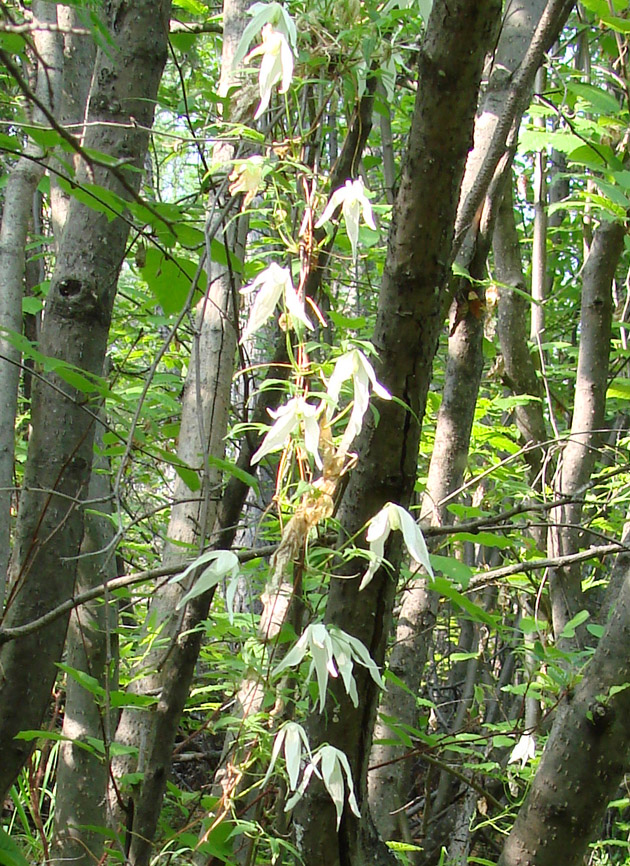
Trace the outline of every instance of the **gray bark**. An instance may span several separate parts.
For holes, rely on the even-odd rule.
[[[111,717],[106,701],[97,702],[93,694],[68,674],[62,735],[69,739],[60,744],[56,782],[55,819],[52,851],[55,859],[71,861],[78,866],[90,866],[100,859],[107,836],[93,828],[106,825],[106,797],[108,777],[108,765],[106,760],[80,746],[91,738],[103,741],[106,751],[111,738]],[[105,690],[116,688],[115,649],[116,604],[105,594],[105,598],[92,601],[74,610],[71,614],[67,638],[66,663],[70,667],[94,677]],[[117,576],[111,545],[115,530],[107,515],[111,509],[109,480],[106,461],[95,461],[89,488],[89,498],[101,501],[92,507],[101,514],[91,513],[86,515],[81,555],[78,566],[77,591],[82,592]]]
[[[470,436],[483,364],[483,313],[469,304],[469,292],[482,292],[478,285],[464,279],[457,281],[454,294],[443,399],[438,415],[435,441],[423,503],[422,518],[436,525],[447,525],[450,521],[447,505],[461,484],[467,461]],[[468,193],[476,183],[476,177],[491,146],[496,125],[511,91],[511,78],[525,57],[545,6],[544,0],[510,3],[492,62],[475,125],[474,146],[468,157],[460,197],[460,209],[465,206]],[[391,686],[383,696],[380,712],[414,728],[417,715],[414,696],[420,685],[437,610],[437,597],[429,591],[426,579],[417,579],[404,594],[389,670],[405,683],[406,690]],[[375,746],[372,751],[371,763],[378,766],[369,776],[371,810],[383,838],[398,838],[400,826],[406,835],[406,821],[401,808],[408,799],[412,768],[411,762],[399,760],[405,751],[402,745]],[[484,279],[492,225],[502,193],[503,179],[511,164],[509,159],[503,163],[490,186],[483,210],[470,230],[458,256],[458,263],[476,279]],[[374,733],[377,740],[391,737],[386,724],[379,722]]]
[[[63,28],[63,61],[61,81],[60,103],[55,114],[58,123],[79,138],[83,131],[82,126],[85,119],[97,46],[91,37],[72,32],[82,29],[84,24],[78,8],[69,6],[57,5],[57,19],[59,26]],[[66,152],[61,152],[58,159],[54,161],[55,172],[50,175],[51,218],[57,249],[59,245],[66,220],[71,199],[70,193],[59,186],[57,172],[67,177],[66,165],[69,159],[73,162],[75,172],[79,166],[78,156],[73,158]]]
[[[6,183],[0,233],[0,328],[18,334],[22,333],[22,301],[25,271],[25,253],[35,190],[44,173],[44,152],[34,141],[28,141],[23,154],[10,171]],[[10,548],[11,508],[13,493],[15,419],[16,415],[21,352],[0,332],[0,615],[3,607]],[[35,90],[39,99],[51,110],[55,109],[54,99],[58,95],[61,64],[58,34],[44,30],[36,30],[33,37],[38,57]],[[33,21],[48,24],[56,24],[56,8],[54,4],[35,0],[32,7]],[[32,112],[32,120],[39,124],[47,122],[41,112],[36,108]]]
[[[472,182],[463,187],[455,228],[454,246],[457,252],[475,220],[488,188],[501,161],[507,155],[509,138],[528,104],[536,73],[543,59],[544,53],[551,45],[560,31],[576,0],[548,0],[522,61],[507,84],[507,93],[500,107],[489,104],[479,122],[479,130],[488,146],[474,155],[476,165],[468,164],[467,171]],[[508,3],[507,16],[524,14],[522,4]]]
[[[181,564],[208,544],[214,529],[222,480],[220,471],[209,463],[208,457],[223,458],[230,410],[230,397],[236,356],[239,278],[232,271],[211,261],[208,242],[208,291],[197,312],[196,331],[183,397],[178,455],[186,464],[199,470],[202,481],[199,501],[190,501],[190,491],[180,478],[175,484],[175,501],[171,511],[163,560],[165,566]],[[175,583],[165,585],[153,598],[147,619],[146,631],[156,635],[155,646],[142,661],[143,677],[134,678],[130,691],[140,694],[158,694],[160,698],[156,712],[127,709],[122,713],[116,736],[118,742],[139,748],[138,759],[116,759],[113,769],[116,777],[132,770],[144,772],[144,779],[133,797],[133,820],[130,826],[129,861],[137,866],[148,862],[159,815],[178,724],[187,696],[200,641],[180,636],[184,621],[188,624],[186,630],[196,629],[206,616],[214,592],[188,606],[187,612],[177,611],[177,605],[188,587]],[[246,23],[250,0],[231,0],[224,4],[221,92],[226,93],[234,80],[233,59]],[[235,227],[222,230],[222,239],[238,258],[243,259],[247,225],[247,217],[241,217]],[[226,143],[215,150],[214,162],[223,161],[228,172],[236,149]],[[213,231],[215,218],[210,213],[206,230]],[[217,200],[213,203],[219,213],[226,202]]]
[[[630,605],[630,572],[626,569],[623,584],[611,619],[594,655],[577,687],[566,694],[543,754],[528,796],[518,815],[499,861],[499,866],[576,866],[582,863],[587,846],[603,816],[607,804],[627,768],[630,755],[630,739],[627,721],[630,713]],[[611,697],[611,688],[623,687]]]
[[[589,255],[583,270],[579,352],[573,416],[569,438],[562,452],[557,493],[564,496],[576,496],[590,479],[597,457],[604,422],[612,312],[612,282],[623,245],[624,232],[621,224],[601,223],[594,234]],[[580,564],[550,569],[550,588],[554,632],[557,640],[568,621],[583,608],[589,609],[589,600],[582,593]],[[551,558],[577,552],[580,546],[583,503],[580,496],[577,501],[558,507],[551,512],[548,551]],[[581,635],[577,632],[578,643]]]
[[[11,590],[8,596],[4,625],[10,627],[30,622],[72,595],[76,576],[76,561],[83,535],[83,516],[80,502],[86,495],[90,476],[95,415],[84,406],[85,396],[52,373],[33,385],[32,429],[17,527]],[[73,199],[48,296],[40,346],[41,352],[99,376],[102,370],[118,276],[129,227],[121,220],[111,220]],[[137,0],[132,4],[113,2],[109,5],[112,44],[97,57],[89,110],[91,124],[85,138],[85,146],[131,162],[142,170],[159,81],[165,60],[169,3]],[[0,771],[0,797],[4,795],[30,752],[31,744],[13,739],[20,730],[38,728],[46,710],[69,619],[63,616],[44,629],[5,645],[0,653],[0,740],[4,755]],[[94,181],[125,196],[119,181],[106,169],[93,166]],[[138,189],[141,173],[129,171],[126,185]],[[89,177],[83,165],[77,179],[81,182]],[[137,118],[138,126],[129,124],[129,116]]]
[[[399,400],[379,405],[380,420],[377,428],[370,418],[357,441],[359,461],[351,477],[338,515],[346,535],[353,536],[390,500],[408,507],[414,483],[420,428],[437,340],[442,321],[443,289],[448,273],[457,198],[471,137],[484,56],[494,36],[500,10],[498,3],[434,2],[420,54],[418,91],[407,153],[395,206],[373,340],[379,354],[378,377]],[[338,713],[313,717],[309,729],[312,747],[327,741],[347,754],[363,816],[359,821],[346,809],[338,832],[321,833],[321,826],[334,827],[330,800],[314,780],[294,813],[294,837],[306,864],[362,864],[376,859],[385,864],[393,859],[372,829],[366,803],[366,777],[378,694],[370,677],[357,670],[358,708],[354,708],[346,696],[333,689],[339,702]],[[396,585],[389,570],[381,569],[367,588],[358,593],[359,579],[332,580],[325,619],[356,636],[365,644],[378,665],[383,663]],[[400,554],[395,540],[386,554],[390,562],[398,563]],[[463,30],[468,34],[466,53],[458,50]],[[361,570],[359,561],[350,565],[350,575]]]
[[[506,189],[495,226],[493,242],[495,274],[500,283],[497,319],[497,328],[504,366],[504,381],[514,394],[530,396],[532,400],[514,409],[515,419],[523,444],[531,447],[524,455],[530,469],[530,478],[539,484],[544,458],[543,446],[547,437],[542,405],[541,389],[528,343],[528,302],[522,294],[512,291],[511,286],[523,293],[528,291],[523,275],[519,241],[514,216],[512,189],[511,183]]]

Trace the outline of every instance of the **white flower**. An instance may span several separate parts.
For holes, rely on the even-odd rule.
[[[347,787],[347,801],[352,812],[360,818],[361,814],[354,791],[351,769],[346,754],[329,744],[324,744],[318,750],[304,772],[302,782],[297,790],[287,802],[285,808],[285,812],[291,810],[304,794],[313,773],[321,779],[334,803],[337,816],[337,831],[339,828],[345,801],[345,788]]]
[[[360,640],[333,626],[328,627],[321,623],[313,623],[306,628],[298,641],[272,672],[275,677],[288,668],[298,666],[306,655],[310,654],[312,660],[307,677],[308,681],[315,670],[319,695],[319,711],[322,712],[325,706],[328,677],[336,678],[340,674],[346,691],[354,706],[358,706],[358,694],[353,673],[354,663],[365,667],[378,687],[385,688],[377,666]]]
[[[352,442],[361,429],[363,418],[369,404],[369,384],[371,383],[373,391],[383,399],[390,400],[392,395],[377,381],[373,367],[362,352],[357,349],[353,349],[338,358],[332,375],[328,383],[327,393],[331,399],[333,406],[337,405],[342,384],[352,378],[354,393],[354,401],[350,418],[338,449],[338,453],[346,453]]]
[[[535,758],[536,752],[536,741],[534,735],[530,733],[521,735],[518,742],[512,751],[507,764],[521,762],[521,769],[531,759]]]
[[[244,294],[260,289],[252,306],[247,325],[241,338],[241,344],[260,328],[273,313],[281,297],[283,297],[288,311],[293,319],[299,320],[310,329],[314,327],[305,313],[303,303],[299,298],[293,286],[290,272],[288,268],[282,268],[273,262],[269,267],[259,274],[251,284],[240,290]]]
[[[305,731],[299,724],[289,721],[282,726],[276,735],[269,765],[266,775],[262,783],[262,788],[266,785],[279,755],[283,747],[287,771],[289,778],[289,790],[293,791],[297,788],[297,784],[302,761],[302,746],[312,762],[313,758]]]
[[[402,530],[404,542],[410,555],[418,564],[422,565],[430,576],[434,576],[425,540],[420,528],[408,511],[395,503],[388,502],[370,522],[366,534],[372,559],[368,569],[362,579],[359,590],[363,590],[370,582],[376,572],[383,562],[385,544],[392,530]]]
[[[321,227],[331,218],[338,207],[342,205],[342,212],[353,253],[353,258],[356,260],[360,217],[362,214],[364,222],[372,229],[376,230],[372,208],[364,187],[363,180],[360,178],[353,181],[348,179],[343,187],[339,188],[333,192],[322,215],[316,223],[315,228]]]
[[[229,192],[233,195],[240,193],[245,193],[245,197],[243,203],[243,209],[248,206],[262,185],[265,165],[265,161],[263,157],[259,155],[255,155],[245,160],[237,161],[229,178],[232,182],[229,188]]]
[[[285,35],[281,31],[275,29],[271,23],[266,23],[262,28],[262,43],[251,51],[245,59],[246,63],[256,56],[262,55],[262,59],[259,74],[259,87],[261,100],[253,119],[258,119],[267,108],[270,100],[272,87],[280,81],[282,82],[278,92],[283,93],[287,91],[292,81],[294,61],[292,52]]]
[[[319,437],[319,425],[316,417],[320,411],[320,407],[307,403],[303,397],[295,397],[276,411],[269,410],[269,414],[276,420],[264,439],[259,448],[252,457],[252,463],[256,463],[269,453],[284,448],[287,441],[292,433],[299,427],[303,427],[304,447],[307,452],[313,455],[316,464],[321,470],[322,462],[318,451]]]

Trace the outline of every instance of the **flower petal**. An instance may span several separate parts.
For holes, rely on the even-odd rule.
[[[434,575],[430,560],[429,554],[424,537],[420,528],[411,515],[407,510],[398,505],[394,505],[398,513],[399,521],[399,525],[402,532],[405,544],[409,553],[416,562],[424,567],[428,574],[433,578]]]
[[[284,288],[284,296],[287,309],[292,318],[302,322],[308,329],[313,330],[313,325],[306,314],[303,301],[301,301],[296,292],[290,279],[286,281]]]
[[[356,259],[357,254],[359,227],[360,207],[359,201],[353,198],[347,197],[343,205],[343,214],[346,226],[346,231],[352,247],[353,258]]]
[[[272,426],[264,438],[260,446],[252,457],[252,464],[259,462],[266,455],[283,448],[291,434],[299,424],[299,409],[298,398],[293,398],[283,407],[277,411],[276,416],[277,420]]]
[[[314,228],[321,228],[326,222],[330,220],[339,206],[342,205],[345,198],[346,192],[345,186],[334,191],[330,197],[328,202],[322,214],[315,224]]]
[[[373,392],[383,399],[389,400],[391,399],[391,395],[378,381],[374,370],[367,358],[361,351],[357,350],[360,362],[368,377],[372,386]]]
[[[391,530],[390,519],[390,513],[388,508],[389,502],[381,510],[370,522],[366,534],[366,538],[369,543],[370,552],[374,556],[360,583],[359,591],[363,590],[371,581],[375,574],[382,564],[384,557],[384,547]]]

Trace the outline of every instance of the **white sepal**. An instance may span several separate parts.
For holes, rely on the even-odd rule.
[[[377,380],[373,367],[362,352],[357,349],[352,349],[338,358],[335,367],[328,383],[327,392],[331,402],[329,409],[329,419],[338,402],[342,383],[352,378],[354,397],[351,415],[338,448],[338,453],[346,453],[354,439],[360,432],[365,414],[369,405],[369,384],[378,396],[387,400],[391,399],[391,395]]]
[[[314,227],[319,228],[331,219],[338,207],[342,206],[342,213],[351,245],[354,260],[357,256],[359,226],[360,216],[371,229],[376,230],[376,226],[370,201],[367,197],[363,180],[359,178],[355,180],[347,180],[344,185],[333,192],[321,216]]]
[[[520,762],[522,769],[528,761],[536,757],[536,741],[533,734],[529,733],[521,735],[508,760],[508,764]]]
[[[292,317],[302,322],[307,328],[311,329],[314,327],[306,315],[303,304],[299,299],[293,285],[289,269],[281,267],[274,262],[256,277],[253,282],[241,290],[242,295],[258,290],[250,312],[249,319],[241,338],[241,344],[261,328],[273,314],[280,299],[284,298],[287,309]]]
[[[404,542],[411,557],[417,564],[422,565],[430,576],[434,577],[429,554],[424,537],[420,528],[408,511],[396,503],[388,502],[370,522],[366,534],[366,538],[369,544],[371,562],[362,579],[359,590],[363,589],[368,585],[383,562],[385,544],[389,535],[392,530],[402,530]]]
[[[259,462],[264,456],[275,451],[283,449],[292,433],[302,425],[304,437],[304,449],[313,456],[316,464],[321,470],[322,464],[318,449],[319,441],[319,425],[317,419],[321,407],[310,404],[302,397],[294,397],[277,410],[268,410],[275,422],[264,438],[260,446],[252,457],[252,464]]]

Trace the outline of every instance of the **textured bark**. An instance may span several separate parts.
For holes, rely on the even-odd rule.
[[[17,526],[11,586],[4,623],[7,628],[31,621],[72,595],[76,576],[76,560],[83,534],[83,517],[79,501],[86,496],[91,471],[94,415],[86,410],[84,395],[67,385],[60,377],[52,374],[34,383],[31,436]],[[124,255],[128,226],[121,220],[113,220],[72,200],[48,298],[39,351],[96,375],[101,374],[119,270]],[[112,44],[97,57],[89,110],[90,127],[84,145],[143,168],[156,93],[165,59],[169,2],[134,1],[109,3]],[[38,728],[45,713],[63,647],[68,620],[66,616],[34,634],[5,645],[0,654],[0,743],[4,754],[0,772],[0,797],[6,792],[29,753],[31,745],[13,738],[20,730]],[[106,169],[94,167],[93,181],[124,195],[125,191]],[[131,187],[140,185],[141,173],[129,171],[127,181]],[[81,182],[92,177],[82,166],[77,179]],[[139,124],[130,125],[129,116],[135,117]]]
[[[71,861],[79,866],[90,866],[101,858],[106,836],[92,828],[106,826],[106,797],[109,767],[102,757],[80,746],[93,738],[108,744],[111,740],[111,717],[104,702],[97,703],[93,694],[68,674],[62,735],[70,740],[60,743],[56,782],[55,820],[52,848],[54,858]],[[104,689],[116,688],[115,649],[116,605],[106,596],[75,609],[71,615],[67,638],[66,662],[69,667],[94,677]],[[110,482],[105,461],[95,461],[88,497],[101,502],[93,507],[102,514],[91,513],[86,516],[81,555],[78,566],[77,591],[82,592],[117,576],[113,547],[114,527],[107,515],[109,508]]]
[[[222,481],[220,471],[209,462],[208,457],[223,458],[230,410],[230,397],[236,357],[239,277],[231,270],[212,262],[208,242],[208,291],[197,311],[196,332],[183,396],[178,455],[185,463],[199,471],[202,481],[199,500],[190,501],[191,492],[181,479],[177,479],[162,565],[184,564],[190,557],[201,552],[211,538],[216,519],[218,497]],[[122,713],[116,736],[118,742],[137,747],[138,757],[116,759],[113,773],[118,777],[131,770],[145,773],[129,804],[134,819],[126,824],[130,835],[129,862],[137,866],[148,863],[170,766],[176,732],[188,693],[200,647],[199,624],[206,618],[214,591],[190,604],[185,613],[176,608],[188,586],[167,583],[152,599],[145,628],[148,635],[153,635],[154,646],[146,655],[130,688],[135,694],[159,694],[159,703],[154,712],[127,709]],[[247,10],[252,0],[230,0],[224,4],[221,92],[225,94],[234,82],[233,59],[247,21]],[[237,258],[243,259],[248,218],[242,217],[230,229],[222,228],[222,240]],[[236,152],[234,146],[225,144],[215,148],[214,163],[224,162],[227,171]],[[210,205],[220,213],[226,202],[217,201]],[[207,230],[215,229],[209,216]]]
[[[0,328],[18,334],[22,333],[22,301],[25,271],[25,253],[35,190],[44,172],[44,152],[32,141],[27,143],[24,153],[9,172],[4,193],[2,220],[0,227]],[[11,511],[14,465],[14,448],[15,422],[21,353],[0,332],[0,615],[3,605],[10,548]],[[58,34],[44,30],[34,32],[34,41],[38,58],[35,89],[38,97],[50,110],[54,112],[61,66]],[[32,7],[34,23],[56,24],[56,7],[52,4],[36,0]],[[33,121],[40,124],[46,120],[38,109],[32,111]]]
[[[578,496],[578,501],[561,506],[551,512],[548,551],[551,557],[576,553],[580,546],[583,504],[578,495],[590,478],[597,458],[604,418],[610,345],[612,306],[612,282],[623,245],[624,232],[622,225],[604,222],[595,230],[589,256],[583,270],[579,352],[573,416],[570,435],[562,453],[557,494],[565,496]],[[579,564],[550,570],[550,587],[554,633],[557,640],[568,621],[589,604],[581,589],[581,569]]]
[[[61,79],[60,103],[55,114],[57,122],[78,138],[82,135],[96,53],[96,46],[93,38],[73,31],[83,29],[84,24],[79,8],[69,6],[57,5],[57,19],[59,26],[65,30],[61,37],[63,41],[63,61]],[[78,156],[73,161],[69,153],[61,151],[54,163],[55,172],[50,175],[51,218],[56,244],[58,250],[62,233],[67,217],[71,199],[70,193],[59,185],[57,172],[66,178],[68,172],[66,166],[69,159],[73,162],[75,171],[79,168]]]
[[[461,484],[467,461],[470,437],[483,363],[483,314],[468,302],[470,290],[481,292],[480,287],[462,278],[455,285],[443,398],[438,415],[435,441],[421,516],[435,525],[447,525],[450,521],[447,505]],[[492,144],[492,138],[511,91],[511,80],[526,54],[545,6],[544,0],[524,0],[511,4],[503,24],[475,123],[474,146],[468,157],[460,194],[459,208],[464,207],[469,191],[476,185],[477,175]],[[389,670],[405,684],[406,690],[391,686],[383,696],[380,710],[383,715],[413,727],[417,716],[415,696],[420,684],[437,609],[437,597],[428,590],[426,580],[418,579],[404,594]],[[406,834],[406,822],[401,807],[408,801],[412,769],[411,761],[400,761],[405,747],[388,744],[372,749],[371,763],[378,766],[369,776],[371,809],[380,832],[386,838],[399,838],[398,827]],[[493,222],[504,184],[503,180],[510,167],[511,158],[504,161],[489,181],[485,203],[458,255],[458,264],[476,279],[484,280]],[[384,739],[392,737],[385,723],[377,723],[375,739]]]
[[[534,188],[534,219],[532,243],[532,281],[531,292],[534,303],[531,308],[531,319],[530,336],[533,341],[543,340],[545,325],[545,302],[549,280],[547,269],[547,201],[546,152],[541,148],[535,155],[533,184]],[[546,84],[546,76],[544,66],[538,72],[536,78],[536,93],[544,92]],[[534,117],[535,128],[545,131],[546,119],[541,117]]]
[[[627,569],[613,615],[581,682],[566,695],[545,749],[530,791],[504,847],[498,866],[578,866],[611,798],[627,768],[630,755],[630,732],[627,722],[630,711],[630,625],[630,573]],[[609,698],[611,687],[622,686],[618,693]]]
[[[524,297],[511,289],[513,287],[523,293],[527,293],[527,286],[524,279],[519,242],[515,221],[512,188],[507,186],[495,226],[493,242],[495,273],[500,284],[497,317],[497,330],[503,358],[505,382],[515,395],[528,395],[532,400],[515,407],[514,414],[523,445],[536,446],[527,451],[525,457],[530,469],[530,477],[533,482],[540,478],[544,457],[543,446],[547,437],[542,405],[541,389],[528,343],[528,302]]]
[[[454,244],[457,251],[474,222],[487,190],[501,161],[507,153],[509,139],[514,128],[525,109],[530,97],[536,73],[543,59],[545,51],[552,45],[573,7],[575,0],[548,0],[524,57],[507,84],[507,92],[501,106],[489,106],[480,119],[479,128],[483,132],[487,147],[473,156],[477,165],[467,165],[467,173],[472,182],[463,186],[456,224]],[[507,18],[514,14],[523,16],[524,4],[510,2],[507,7]]]
[[[484,55],[492,43],[500,10],[498,3],[435,2],[419,57],[419,85],[406,158],[394,210],[373,341],[379,355],[378,375],[389,391],[401,401],[379,402],[379,426],[370,418],[357,441],[359,460],[350,480],[338,515],[345,534],[352,536],[389,500],[408,506],[414,485],[420,427],[442,317],[443,289],[448,273],[457,199],[471,138]],[[393,859],[370,826],[366,798],[366,778],[378,693],[372,681],[362,670],[355,670],[359,700],[355,709],[345,695],[333,690],[340,704],[335,712],[313,718],[309,727],[312,747],[326,741],[346,752],[364,817],[359,821],[346,808],[338,831],[333,833],[332,803],[321,787],[313,781],[294,813],[294,836],[306,864],[355,864]],[[325,619],[362,640],[378,664],[383,664],[396,585],[389,570],[381,569],[367,588],[358,593],[359,579],[332,580]],[[395,540],[387,552],[388,561],[397,563],[400,553]],[[467,52],[458,51],[463,30],[468,34]],[[357,574],[362,564],[353,562],[349,574]],[[332,829],[322,835],[322,824]]]

